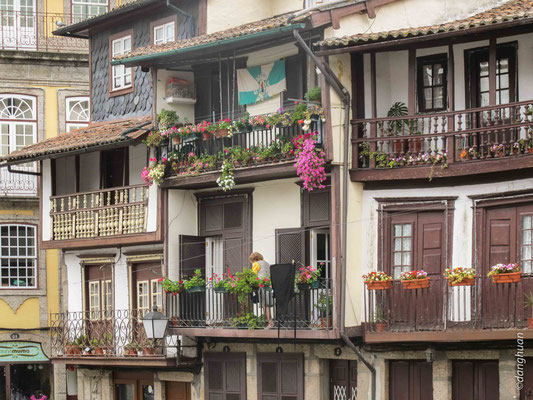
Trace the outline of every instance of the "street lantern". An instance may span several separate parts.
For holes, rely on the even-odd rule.
[[[166,329],[168,322],[168,318],[161,313],[157,311],[157,307],[153,307],[153,311],[149,312],[142,318],[142,322],[145,330],[146,335],[148,339],[161,339],[164,337]]]

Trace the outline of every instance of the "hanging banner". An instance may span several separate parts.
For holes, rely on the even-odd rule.
[[[42,349],[41,344],[36,342],[16,341],[6,341],[4,342],[0,342],[0,363],[23,362],[43,362],[49,361]]]
[[[239,105],[244,105],[253,104],[267,99],[287,89],[286,88],[285,60],[279,60],[273,63],[242,69],[237,69],[237,78],[239,101]]]

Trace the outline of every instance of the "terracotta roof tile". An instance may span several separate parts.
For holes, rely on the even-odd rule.
[[[114,58],[115,60],[126,59],[139,56],[165,52],[193,47],[224,40],[256,33],[289,25],[287,19],[293,12],[233,27],[225,30],[181,40],[138,48],[131,52]]]
[[[358,34],[336,38],[329,38],[315,44],[325,47],[340,47],[363,44],[371,42],[382,41],[435,34],[454,31],[465,30],[481,26],[494,25],[510,21],[524,19],[533,17],[533,0],[511,0],[498,7],[493,8],[479,13],[467,18],[437,25],[412,28],[405,28],[397,30],[369,33]]]
[[[126,143],[140,137],[151,129],[151,116],[138,117],[97,123],[92,124],[87,127],[78,129],[67,133],[63,133],[55,137],[46,139],[13,152],[1,159],[5,163],[12,163],[58,153],[68,152],[109,144],[113,144],[122,142]],[[122,133],[130,129],[134,130],[122,138]],[[141,128],[133,129],[144,124],[148,124]]]

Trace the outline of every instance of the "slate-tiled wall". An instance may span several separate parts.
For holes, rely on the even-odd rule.
[[[152,111],[152,93],[150,72],[142,72],[140,67],[134,67],[134,91],[124,95],[109,98],[109,57],[108,38],[112,35],[133,28],[133,48],[143,47],[150,44],[150,22],[175,14],[172,10],[164,8],[161,12],[152,14],[145,19],[132,21],[129,25],[121,22],[119,27],[96,33],[91,36],[92,110],[92,121],[96,122],[136,116],[150,115]],[[184,39],[190,36],[190,19],[178,14],[178,39]],[[182,9],[195,17],[197,16],[197,10],[193,9],[189,3],[188,7],[183,3]]]

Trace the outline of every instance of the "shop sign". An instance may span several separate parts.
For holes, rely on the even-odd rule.
[[[36,362],[49,361],[42,349],[41,344],[36,342],[16,341],[7,341],[3,342],[0,342],[0,363],[23,362]]]

